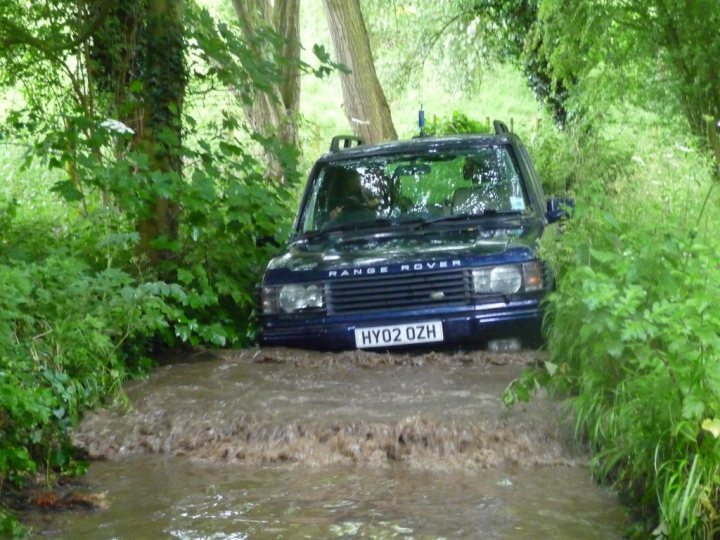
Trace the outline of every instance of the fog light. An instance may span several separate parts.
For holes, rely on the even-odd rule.
[[[489,340],[487,346],[489,351],[494,353],[498,353],[519,352],[521,349],[521,343],[519,339],[515,338],[510,338],[506,339]]]

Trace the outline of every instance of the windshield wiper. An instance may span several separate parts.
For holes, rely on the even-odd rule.
[[[408,224],[413,225],[423,220],[415,219],[406,221],[386,218],[378,218],[371,221],[363,221],[346,223],[332,226],[317,230],[304,233],[304,236],[309,239],[324,235],[329,233],[338,232],[353,231],[383,227]]]
[[[328,234],[386,227],[402,227],[397,231],[406,230],[420,230],[425,228],[430,225],[441,223],[473,222],[489,216],[502,216],[519,215],[523,212],[517,211],[506,211],[502,212],[492,209],[487,209],[481,213],[468,213],[445,216],[440,216],[429,219],[420,218],[404,219],[379,218],[369,221],[352,222],[336,225],[313,231],[304,232],[302,236],[305,240],[310,240],[321,237]]]
[[[418,229],[422,229],[430,225],[438,223],[448,223],[469,222],[489,216],[502,216],[519,215],[523,212],[517,211],[505,211],[501,212],[493,209],[487,209],[480,213],[466,213],[447,216],[440,216],[433,218],[424,220],[413,228]]]

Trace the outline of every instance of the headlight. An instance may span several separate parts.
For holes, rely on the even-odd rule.
[[[323,299],[323,290],[322,285],[318,284],[303,285],[301,284],[288,284],[280,287],[277,293],[277,304],[280,310],[287,313],[291,313],[300,310],[322,308],[324,304]]]
[[[476,294],[511,294],[521,291],[528,292],[539,291],[544,288],[544,279],[543,266],[540,261],[533,261],[515,265],[503,265],[492,267],[478,268],[472,270],[473,287]]]
[[[292,284],[290,285],[286,285],[280,288],[278,297],[279,305],[281,310],[289,313],[298,310],[307,308],[307,301],[305,293],[305,287],[301,285]]]
[[[323,295],[321,286],[314,284],[307,286],[305,291],[307,300],[306,302],[308,308],[319,308],[323,307]]]
[[[512,294],[517,292],[521,289],[523,281],[521,271],[519,265],[504,265],[488,268],[474,269],[472,273],[475,293],[480,294]]]

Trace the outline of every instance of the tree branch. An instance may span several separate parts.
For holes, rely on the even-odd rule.
[[[35,37],[27,30],[23,28],[6,18],[0,19],[0,29],[3,29],[7,37],[0,41],[0,48],[8,49],[13,46],[22,45],[27,45],[36,48],[49,55],[65,50],[74,48],[86,41],[96,32],[105,20],[110,11],[115,7],[117,0],[102,0],[99,3],[90,23],[81,31],[77,37],[68,42],[62,43],[56,43],[52,40],[46,40]]]
[[[415,64],[417,56],[421,56],[420,66],[424,66],[432,50],[439,39],[447,29],[453,24],[464,17],[474,13],[473,9],[466,9],[447,20],[443,24],[439,29],[429,36],[429,38],[420,42],[411,58],[406,58],[402,64],[400,69],[405,73],[412,71],[412,66]]]

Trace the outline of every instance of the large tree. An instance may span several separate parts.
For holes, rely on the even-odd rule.
[[[365,24],[358,0],[325,0],[324,3],[329,27],[337,61],[345,65],[350,70],[341,74],[341,80],[345,112],[354,133],[365,141],[370,143],[396,139],[397,135],[393,123],[388,103],[377,76]]]
[[[259,61],[280,64],[280,80],[269,80],[267,84],[257,88],[245,105],[246,114],[255,132],[267,138],[276,137],[279,142],[287,147],[295,147],[298,143],[297,125],[300,96],[300,76],[301,72],[299,24],[299,0],[231,0],[241,28],[250,49]],[[288,173],[273,153],[268,152],[265,156],[269,163],[269,172],[271,176],[286,177]]]
[[[143,82],[144,96],[142,115],[142,129],[139,135],[139,141],[148,156],[153,170],[167,175],[176,189],[181,189],[182,162],[179,150],[182,143],[182,112],[186,82],[185,53],[183,29],[183,0],[148,0],[147,4]],[[180,208],[177,197],[164,196],[151,189],[146,209],[137,225],[140,236],[139,249],[155,264],[162,258],[172,257],[171,249],[155,247],[155,242],[159,239],[169,243],[176,241],[178,236],[178,221]]]
[[[0,55],[1,83],[16,84],[25,91],[27,106],[23,114],[34,119],[30,135],[51,157],[51,165],[64,167],[69,180],[58,183],[58,191],[71,199],[79,199],[87,213],[87,196],[94,187],[102,187],[104,204],[117,204],[130,212],[139,236],[138,252],[153,266],[171,256],[169,246],[177,239],[179,206],[174,198],[181,184],[182,164],[179,149],[182,145],[181,121],[186,79],[183,13],[184,0],[105,0],[97,2],[66,0],[48,1],[33,2],[28,11],[21,2],[10,2],[0,14],[0,41],[5,45]],[[107,171],[110,161],[101,141],[107,132],[97,127],[104,119],[117,119],[133,132],[132,140],[122,142],[122,148],[140,151],[148,157],[142,174],[135,174],[127,192],[111,201],[107,192],[112,190],[106,182],[101,186],[101,170]]]
[[[82,57],[86,66],[88,94],[104,105],[105,110],[85,110],[88,116],[103,114],[120,120],[135,132],[129,147],[144,152],[148,159],[149,175],[136,175],[135,203],[135,225],[139,236],[138,251],[152,267],[173,256],[171,247],[178,237],[180,207],[177,196],[182,184],[183,165],[180,152],[183,137],[182,116],[187,77],[185,55],[184,0],[126,0],[122,2],[114,2],[103,24],[94,31]],[[127,200],[119,203],[127,208]],[[162,190],[155,189],[162,184]],[[159,183],[160,174],[164,179]]]

